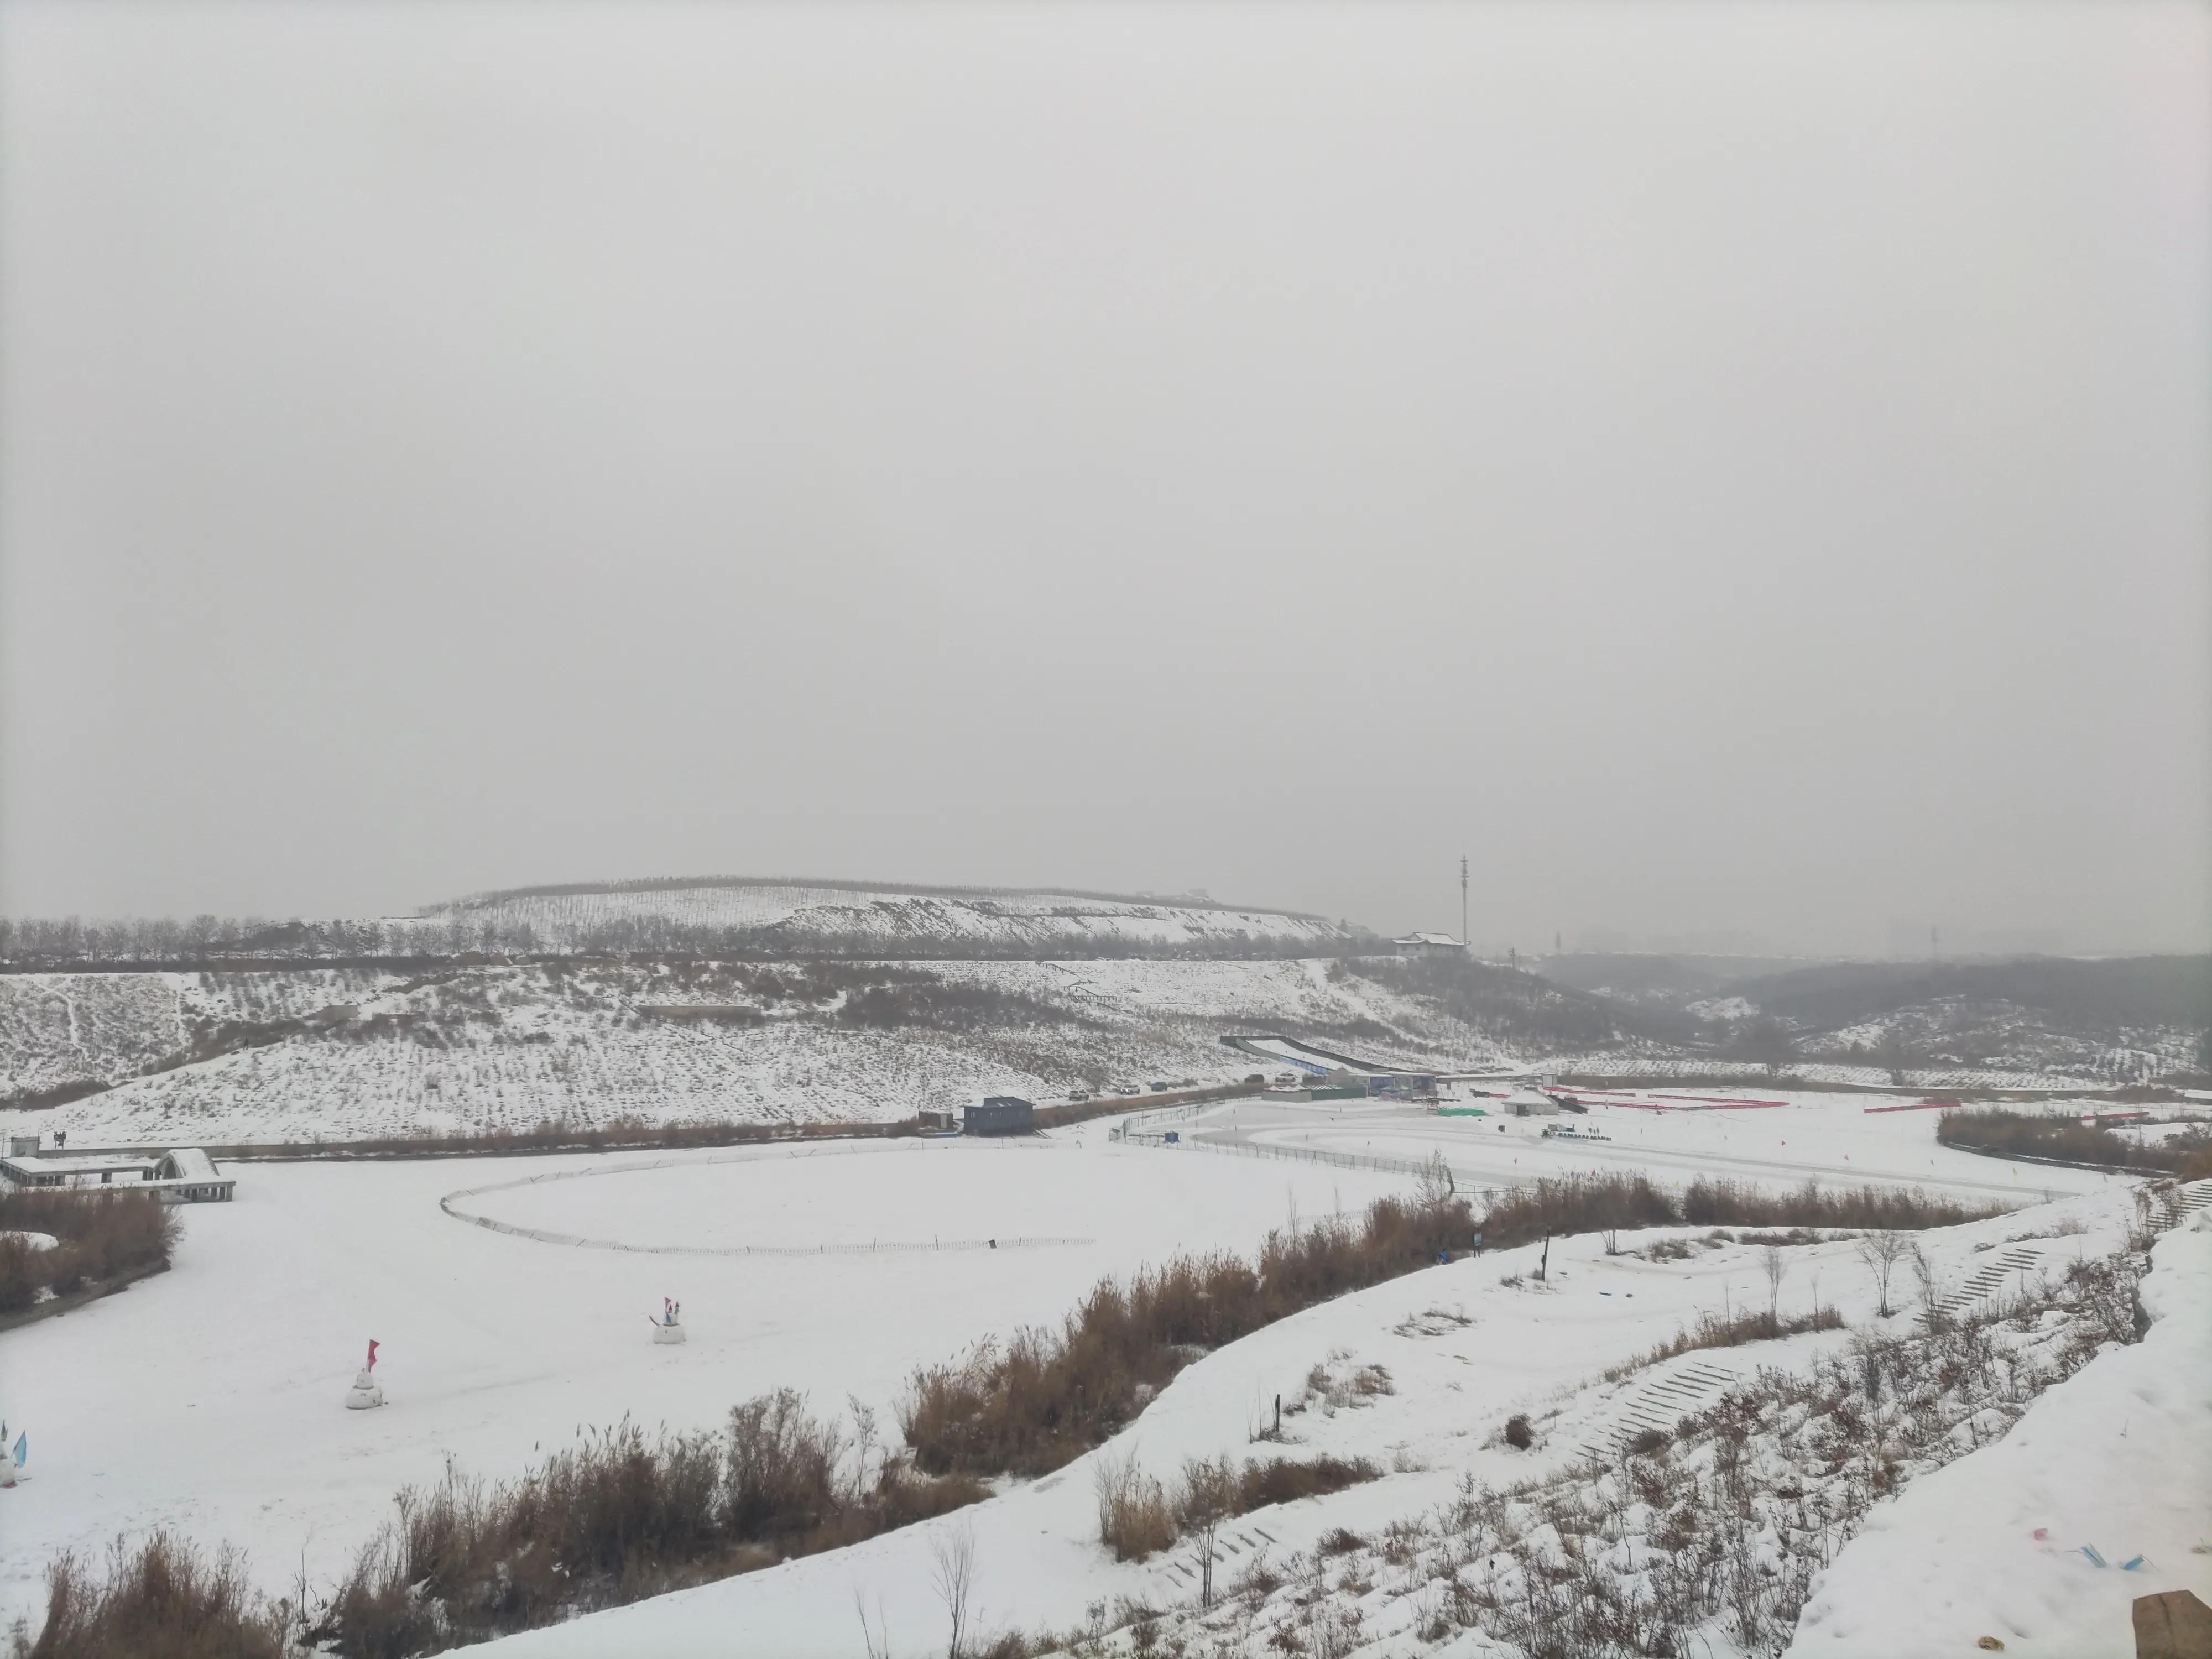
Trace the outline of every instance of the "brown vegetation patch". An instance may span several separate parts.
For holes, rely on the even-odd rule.
[[[288,1651],[286,1612],[266,1605],[251,1590],[242,1558],[228,1550],[212,1560],[167,1532],[156,1532],[134,1548],[118,1539],[111,1547],[105,1576],[96,1576],[74,1553],[64,1553],[46,1571],[47,1607],[44,1629],[33,1644],[19,1626],[10,1644],[16,1659],[283,1659]]]
[[[1580,1174],[1545,1178],[1500,1195],[1482,1218],[1485,1245],[1494,1248],[1526,1244],[1549,1237],[1674,1224],[1795,1229],[1787,1242],[1814,1242],[1817,1235],[1803,1230],[1914,1229],[1955,1224],[1998,1213],[2002,1206],[1973,1207],[1929,1197],[1916,1191],[1872,1185],[1830,1188],[1812,1182],[1789,1192],[1769,1192],[1750,1183],[1700,1176],[1677,1194],[1639,1175]]]
[[[2177,1176],[2188,1181],[2212,1176],[2212,1131],[2200,1127],[2159,1144],[2144,1144],[2098,1125],[2085,1125],[2073,1118],[2016,1113],[1994,1108],[1944,1112],[1936,1127],[1940,1144],[1994,1156],[2135,1170]]]
[[[401,1492],[398,1518],[362,1551],[310,1634],[347,1659],[404,1659],[547,1624],[844,1545],[980,1500],[988,1492],[973,1479],[921,1477],[893,1459],[870,1468],[866,1419],[857,1448],[839,1426],[811,1416],[802,1396],[787,1389],[734,1407],[722,1434],[644,1434],[631,1423],[586,1436],[514,1481],[489,1487],[452,1466],[436,1487]]]
[[[1101,1541],[1121,1560],[1140,1559],[1172,1546],[1188,1530],[1205,1534],[1224,1520],[1263,1508],[1330,1494],[1380,1477],[1381,1471],[1367,1460],[1324,1456],[1308,1461],[1281,1458],[1245,1461],[1240,1467],[1229,1458],[1188,1462],[1175,1489],[1141,1471],[1133,1450],[1101,1458],[1094,1473]]]
[[[1003,1346],[986,1341],[960,1361],[920,1368],[911,1376],[900,1423],[918,1468],[932,1474],[1044,1474],[1109,1438],[1190,1360],[1312,1304],[1429,1266],[1441,1251],[1469,1248],[1476,1228],[1465,1202],[1437,1188],[1413,1199],[1378,1199],[1358,1224],[1329,1220],[1301,1231],[1271,1232],[1254,1262],[1229,1253],[1181,1258],[1122,1280],[1102,1280],[1055,1332],[1025,1328]],[[1387,1387],[1386,1373],[1364,1391]]]
[[[180,1229],[175,1213],[149,1193],[63,1189],[24,1189],[0,1187],[0,1231],[46,1233],[58,1240],[52,1248],[34,1249],[21,1237],[0,1238],[0,1316],[26,1312],[36,1304],[44,1289],[66,1297],[90,1286],[167,1265]]]

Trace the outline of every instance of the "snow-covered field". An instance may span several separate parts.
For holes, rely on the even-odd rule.
[[[1162,1610],[1163,1637],[1225,1655],[1279,1650],[1252,1613],[1271,1606],[1311,1651],[1316,1631],[1378,1655],[1508,1653],[1474,1632],[1433,1628],[1443,1595],[1419,1553],[1393,1553],[1393,1528],[1410,1540],[1464,1497],[1464,1480],[1492,1486],[1571,1472],[1657,1385],[1689,1386],[1684,1362],[1611,1382],[1601,1377],[1702,1312],[1758,1297],[1758,1252],[1743,1245],[1701,1249],[1682,1262],[1606,1256],[1595,1238],[1555,1243],[1548,1285],[1531,1282],[1534,1246],[1438,1267],[1300,1314],[1196,1363],[1119,1439],[1066,1469],[969,1511],[854,1547],[491,1644],[502,1659],[631,1653],[684,1657],[723,1653],[733,1631],[781,1655],[844,1655],[860,1647],[858,1601],[900,1659],[942,1650],[946,1613],[936,1585],[937,1549],[967,1538],[977,1572],[972,1619],[983,1630],[1070,1631],[1126,1601]],[[2131,1651],[2126,1597],[2172,1588],[2212,1589],[2212,1560],[2191,1553],[2212,1530],[2204,1454],[2212,1422],[2204,1361],[2212,1321],[2212,1237],[2197,1231],[2162,1243],[2145,1301],[2165,1325],[2155,1344],[2093,1360],[2070,1402],[2063,1382],[2021,1429],[2027,1451],[2007,1457],[1997,1503],[1979,1503],[1972,1454],[1926,1499],[1887,1508],[1820,1581],[1796,1651],[1910,1658],[1971,1650],[1978,1634],[2058,1638],[2030,1651],[2119,1656]],[[1102,1461],[1128,1455],[1167,1477],[1188,1457],[1246,1456],[1276,1397],[1306,1408],[1290,1419],[1293,1455],[1362,1456],[1392,1473],[1370,1486],[1252,1514],[1228,1526],[1216,1583],[1258,1587],[1224,1613],[1199,1617],[1192,1545],[1144,1562],[1115,1564],[1098,1543],[1091,1474]],[[2033,1256],[2008,1282],[2054,1274],[2118,1249],[2128,1206],[2123,1195],[2100,1193],[1929,1236],[1935,1269],[1955,1285],[2006,1247]],[[1822,1299],[1860,1328],[1909,1328],[1912,1314],[1877,1320],[1873,1283],[1848,1243],[1792,1250],[1783,1310]],[[1763,1366],[1797,1370],[1846,1348],[1848,1333],[1831,1332],[1688,1357],[1741,1382]],[[2075,1532],[2154,1559],[2108,1583],[2070,1549]],[[1389,1388],[1331,1407],[1311,1386],[1379,1365]],[[1516,1453],[1497,1434],[1516,1411],[1537,1419],[1536,1448]],[[2113,1461],[2136,1407],[2158,1437]],[[1717,1656],[1743,1652],[1717,1627],[1708,1645]],[[2069,1442],[2053,1458],[2033,1455],[2054,1430]],[[1273,1592],[1255,1569],[1276,1566]]]
[[[1707,1171],[1792,1185],[1814,1170],[2037,1200],[2051,1186],[2078,1194],[1929,1237],[1942,1273],[1956,1284],[2000,1241],[2075,1228],[2037,1247],[2061,1256],[2106,1249],[2129,1212],[2125,1184],[2046,1170],[2014,1188],[2000,1164],[1933,1147],[1934,1114],[1865,1115],[1856,1100],[1813,1096],[1784,1111],[1668,1115],[1592,1114],[1613,1143],[1567,1147],[1539,1139],[1539,1125],[1356,1111],[1216,1109],[1192,1127],[1274,1156],[1115,1143],[1102,1122],[1028,1143],[854,1143],[669,1155],[443,1160],[372,1165],[240,1163],[237,1202],[190,1209],[175,1269],[64,1317],[0,1335],[0,1413],[32,1435],[34,1480],[0,1497],[0,1620],[36,1605],[38,1573],[53,1553],[160,1523],[247,1548],[264,1585],[281,1589],[301,1565],[326,1578],[387,1514],[396,1488],[434,1479],[449,1454],[482,1474],[510,1475],[586,1424],[709,1427],[742,1398],[791,1385],[834,1411],[850,1395],[885,1412],[910,1370],[1025,1322],[1055,1322],[1096,1279],[1186,1249],[1250,1249],[1268,1229],[1404,1188],[1407,1179],[1282,1153],[1417,1157],[1440,1148],[1467,1183],[1632,1160],[1664,1180]],[[1122,1438],[1164,1474],[1186,1455],[1243,1452],[1276,1393],[1297,1402],[1313,1370],[1384,1364],[1395,1390],[1358,1408],[1299,1414],[1296,1454],[1363,1455],[1396,1472],[1372,1485],[1257,1518],[1281,1553],[1306,1548],[1329,1527],[1369,1530],[1441,1501],[1465,1471],[1494,1480],[1536,1466],[1490,1442],[1508,1413],[1529,1411],[1546,1424],[1540,1456],[1564,1461],[1614,1422],[1635,1386],[1596,1378],[1706,1313],[1764,1296],[1753,1248],[1713,1246],[1680,1261],[1605,1256],[1595,1238],[1555,1242],[1549,1286],[1502,1282],[1529,1267],[1529,1251],[1490,1253],[1316,1308],[1191,1365]],[[939,1646],[927,1528],[517,1641],[519,1653],[720,1653],[731,1629],[773,1633],[777,1652],[854,1652],[853,1587],[879,1597],[902,1655]],[[1087,1462],[957,1516],[978,1537],[983,1609],[993,1624],[1071,1627],[1091,1602],[1126,1595],[1170,1604],[1188,1592],[1172,1557],[1117,1566],[1097,1547]],[[1855,1322],[1872,1317],[1872,1285],[1846,1243],[1795,1250],[1782,1310],[1831,1302]],[[382,1341],[386,1409],[348,1413],[339,1403],[368,1339]],[[684,1302],[690,1344],[655,1347],[644,1322],[665,1295]],[[1842,1340],[1832,1333],[1721,1355],[1736,1366]],[[556,1245],[499,1227],[595,1240]]]
[[[1238,1102],[1212,1113],[1190,1139],[1250,1152],[1308,1152],[1415,1162],[1442,1151],[1463,1187],[1510,1186],[1540,1176],[1585,1170],[1644,1174],[1679,1186],[1701,1175],[1747,1181],[1772,1189],[1815,1182],[1831,1188],[1866,1182],[1918,1188],[1970,1204],[2031,1202],[2057,1194],[2110,1189],[2113,1176],[2045,1164],[2015,1164],[1936,1143],[1937,1112],[1873,1110],[1916,1097],[1715,1090],[1716,1099],[1735,1095],[1786,1102],[1779,1108],[1654,1112],[1590,1099],[1588,1115],[1548,1119],[1431,1117],[1416,1109],[1333,1102],[1306,1109]],[[1545,1138],[1546,1124],[1605,1139]]]
[[[398,1486],[435,1479],[449,1452],[485,1474],[510,1474],[582,1425],[621,1419],[710,1428],[744,1398],[791,1385],[835,1412],[853,1395],[885,1411],[915,1364],[951,1358],[981,1336],[1060,1317],[1096,1279],[1184,1249],[1247,1249],[1289,1216],[1357,1208],[1402,1181],[1314,1166],[1172,1158],[1093,1142],[858,1142],[648,1159],[617,1157],[446,1160],[374,1165],[240,1164],[235,1202],[191,1207],[173,1269],[64,1316],[0,1334],[0,1417],[30,1433],[35,1479],[0,1498],[0,1624],[33,1604],[43,1562],[64,1547],[99,1547],[118,1529],[163,1524],[247,1548],[264,1584],[278,1589],[300,1563],[328,1575],[386,1516]],[[521,1224],[566,1218],[612,1243],[692,1248],[696,1255],[559,1247],[469,1224],[441,1211],[444,1194],[541,1174],[596,1172],[482,1194],[470,1206]],[[941,1239],[949,1246],[1038,1234],[1091,1239],[1083,1244],[762,1255],[709,1254],[750,1243],[793,1249]],[[385,1345],[377,1370],[392,1403],[377,1413],[347,1413],[340,1403],[370,1337]],[[666,1295],[684,1303],[688,1346],[655,1347],[646,1322]]]

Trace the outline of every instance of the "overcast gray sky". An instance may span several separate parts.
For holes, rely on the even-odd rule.
[[[490,885],[702,871],[1176,890],[1322,910],[1385,927],[1457,927],[1456,859],[1473,857],[1478,943],[1698,941],[1879,951],[1901,933],[2089,948],[2203,948],[2212,937],[2211,15],[2203,6],[0,6],[0,907],[10,913],[383,914]]]

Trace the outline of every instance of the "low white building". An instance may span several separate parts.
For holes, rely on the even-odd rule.
[[[68,1152],[13,1151],[0,1160],[0,1179],[18,1188],[133,1190],[146,1191],[169,1203],[229,1201],[234,1194],[235,1178],[222,1176],[214,1161],[203,1148],[112,1148]]]
[[[1504,1112],[1517,1116],[1556,1116],[1561,1114],[1562,1109],[1555,1098],[1539,1090],[1522,1087],[1504,1097],[1501,1109]]]

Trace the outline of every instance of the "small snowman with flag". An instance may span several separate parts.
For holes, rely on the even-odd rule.
[[[649,1320],[653,1328],[653,1341],[657,1344],[681,1344],[686,1340],[686,1334],[680,1323],[680,1304],[664,1297],[664,1312],[660,1320]]]
[[[386,1403],[383,1390],[374,1380],[373,1374],[380,1344],[372,1338],[368,1343],[366,1364],[358,1371],[343,1404],[349,1410],[362,1410],[380,1407]]]
[[[27,1431],[19,1433],[11,1449],[7,1447],[5,1422],[0,1420],[0,1488],[12,1487],[21,1480],[29,1479],[26,1466],[27,1460]]]

